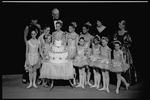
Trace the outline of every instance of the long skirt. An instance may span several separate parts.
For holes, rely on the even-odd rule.
[[[138,81],[137,73],[134,65],[133,66],[133,61],[132,56],[129,49],[127,47],[123,47],[123,50],[122,48],[124,55],[125,53],[126,59],[126,63],[129,64],[130,68],[124,73],[123,74],[123,75],[129,84],[132,85],[136,84]]]

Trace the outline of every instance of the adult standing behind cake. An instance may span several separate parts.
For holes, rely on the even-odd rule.
[[[51,32],[55,32],[56,30],[56,24],[58,21],[62,21],[58,18],[60,17],[60,13],[58,9],[56,8],[55,7],[52,11],[52,18],[50,22]]]

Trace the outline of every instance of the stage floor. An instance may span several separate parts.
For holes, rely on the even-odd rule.
[[[72,89],[69,85],[67,86],[54,86],[54,87],[51,92],[50,89],[42,86],[41,85],[37,86],[40,88],[34,89],[36,88],[27,89],[28,84],[23,84],[22,81],[22,75],[20,74],[18,75],[2,75],[2,97],[3,99],[10,98],[46,98],[85,98],[96,98],[101,99],[105,98],[110,99],[114,99],[118,98],[121,99],[140,98],[144,96],[146,92],[146,90],[145,92],[147,86],[145,82],[143,81],[142,81],[135,85],[132,86],[131,85],[129,90],[124,89],[126,88],[121,87],[120,89],[120,93],[118,94],[115,93],[116,86],[111,84],[110,85],[110,93],[108,93],[105,91],[99,91],[94,88],[90,88],[89,86],[86,86],[84,90],[82,88],[78,88]]]

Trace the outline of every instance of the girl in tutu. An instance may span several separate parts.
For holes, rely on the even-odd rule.
[[[121,50],[120,49],[121,42],[120,41],[116,41],[114,42],[115,50],[113,51],[114,59],[112,60],[112,64],[113,64],[111,68],[111,71],[116,73],[117,77],[117,83],[116,94],[120,93],[119,92],[120,85],[122,80],[123,82],[126,86],[126,88],[127,90],[130,84],[126,82],[126,81],[121,75],[121,73],[126,71],[129,67],[129,65],[125,63],[125,59],[123,57],[123,51]]]
[[[75,58],[74,62],[74,66],[80,67],[79,68],[79,84],[75,87],[82,87],[84,90],[85,86],[84,88],[85,78],[85,74],[86,76],[85,71],[85,66],[88,64],[86,58],[87,60],[85,53],[86,55],[86,51],[84,43],[84,38],[82,37],[80,38],[79,39],[79,44],[77,48],[77,56]]]
[[[41,60],[39,61],[40,62],[40,65],[43,63],[41,62],[44,59],[43,52],[45,47],[45,44],[48,44],[46,42],[47,41],[47,38],[50,33],[50,27],[46,25],[43,31],[43,34],[40,35],[38,39],[40,41],[40,48],[39,49],[40,49],[40,59],[39,60]],[[47,83],[44,83],[45,79],[41,79],[39,80],[38,84],[42,84],[43,86],[46,86],[46,85],[43,85]],[[40,73],[40,69],[39,69],[39,73]],[[40,74],[39,75],[40,76]],[[43,83],[43,84],[42,83]]]
[[[39,54],[38,53],[40,41],[37,40],[36,37],[37,34],[36,31],[32,31],[31,33],[32,37],[29,41],[27,41],[26,56],[27,60],[26,58],[27,66],[25,68],[28,72],[29,70],[29,80],[30,82],[28,87],[26,88],[31,88],[32,86],[36,88],[37,88],[37,85],[35,84],[36,78],[36,73],[37,75],[36,70],[36,68],[37,70],[39,66],[37,64],[39,59],[37,58],[39,58]]]
[[[94,85],[91,87],[96,87],[96,89],[99,89],[100,81],[101,80],[100,69],[98,66],[100,66],[99,62],[100,64],[100,49],[101,45],[99,43],[100,37],[97,35],[96,35],[93,41],[92,48],[92,52],[93,50],[92,55],[90,58],[90,62],[91,60],[90,66],[93,66],[94,80]]]
[[[67,42],[69,51],[69,55],[68,53],[69,57],[67,58],[71,59],[75,59],[74,58],[76,54],[76,50],[78,50],[76,48],[78,44],[77,45],[78,41],[78,35],[75,31],[75,29],[77,26],[76,22],[72,22],[69,26],[69,32],[66,36],[67,38]],[[76,84],[76,70],[75,69],[76,69],[78,68],[74,66],[74,77],[74,81],[73,82],[75,86]]]
[[[109,93],[110,92],[109,89],[109,73],[111,62],[111,49],[107,46],[108,42],[108,39],[106,37],[102,37],[101,42],[102,40],[101,53],[101,64],[100,68],[102,69],[103,85],[103,88],[102,88],[98,90],[105,90]]]
[[[78,25],[74,22],[72,22],[69,26],[69,33],[67,35],[67,40],[69,51],[69,58],[72,59],[74,58],[76,54],[74,53],[76,53],[76,49],[78,41],[78,35],[75,31],[75,29],[77,26]]]
[[[91,73],[92,69],[89,65],[90,63],[89,58],[90,52],[91,54],[91,50],[90,46],[93,40],[93,36],[89,33],[91,25],[88,21],[87,24],[86,22],[82,28],[83,34],[82,33],[80,37],[84,37],[85,43],[85,47],[87,51],[86,55],[87,57],[88,65],[86,67],[86,73],[85,80],[85,84],[89,84],[87,85],[92,86],[92,84],[90,82]]]
[[[45,62],[49,59],[48,54],[49,56],[48,51],[50,50],[51,42],[51,36],[49,33],[47,36],[46,42],[45,42],[43,47],[41,53],[43,60],[42,58],[42,62]],[[49,78],[48,80],[46,77],[42,79],[43,83],[42,85],[44,86],[48,86],[46,85],[50,82],[48,82]],[[46,70],[45,66],[46,67],[45,65],[44,67],[42,63],[41,73],[40,71],[41,75],[44,74],[44,68]]]

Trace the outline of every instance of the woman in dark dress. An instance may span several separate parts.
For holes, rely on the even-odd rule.
[[[126,63],[130,65],[130,67],[123,75],[127,81],[129,83],[131,84],[129,85],[133,85],[136,84],[138,80],[137,79],[137,75],[135,67],[133,64],[133,61],[131,53],[129,49],[129,48],[131,45],[132,41],[130,35],[129,35],[127,30],[125,30],[125,20],[121,20],[123,21],[119,22],[119,30],[114,34],[113,39],[115,40],[119,40],[123,45],[121,49],[122,49],[124,56],[124,57],[126,61]]]
[[[107,27],[108,26],[103,25],[101,21],[97,20],[96,22],[96,26],[93,27],[94,36],[95,35],[97,35],[101,37],[99,38],[106,37],[110,40],[108,41],[112,41],[112,37],[109,31],[111,29]],[[112,42],[109,42],[108,45],[111,49],[113,46],[111,43]]]
[[[108,32],[107,27],[102,24],[98,19],[96,22],[96,27],[94,29],[94,34],[96,34],[100,36],[101,37],[107,37],[109,40],[109,36]]]

